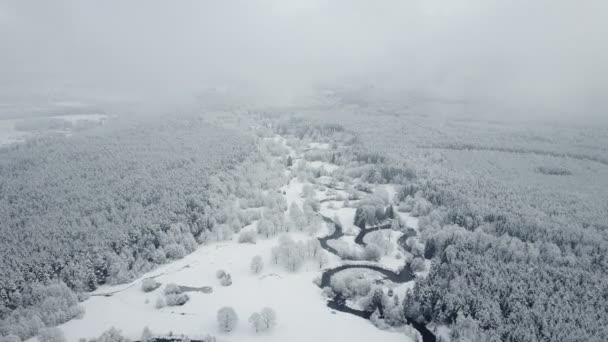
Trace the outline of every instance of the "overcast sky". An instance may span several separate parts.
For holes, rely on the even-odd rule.
[[[441,97],[518,107],[569,115],[605,115],[608,80],[608,0],[511,0],[450,0],[322,1],[318,0],[178,1],[89,1],[85,0],[61,1],[0,0],[0,72],[3,80],[34,86],[53,86],[62,82],[71,82],[126,92],[136,89],[142,93],[176,93],[193,91],[205,85],[243,81],[275,94],[296,93],[320,82],[327,83],[356,80],[398,89],[419,90]]]

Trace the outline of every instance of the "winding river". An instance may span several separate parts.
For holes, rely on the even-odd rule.
[[[326,270],[322,273],[320,287],[322,288],[330,286],[331,278],[338,273],[348,269],[368,269],[382,274],[384,278],[395,283],[404,283],[413,280],[415,276],[408,262],[399,273],[379,266],[366,264],[348,264],[339,266]],[[345,298],[340,292],[328,301],[327,306],[334,310],[347,313],[352,314],[365,319],[369,319],[373,312],[364,310],[353,309],[347,305]],[[329,217],[322,215],[321,216],[326,223],[333,225],[334,229],[333,233],[324,237],[318,238],[322,248],[335,255],[340,257],[337,250],[329,245],[328,241],[341,238],[344,234],[341,225],[337,224]],[[427,328],[425,324],[421,324],[411,319],[407,319],[408,323],[411,325],[421,334],[423,342],[436,342],[436,336]],[[369,228],[361,229],[355,239],[355,243],[365,247],[364,238],[366,234],[383,229],[391,229],[391,221]],[[407,229],[405,233],[398,239],[397,243],[405,250],[409,252],[410,250],[409,246],[405,243],[408,238],[417,234],[413,229]]]

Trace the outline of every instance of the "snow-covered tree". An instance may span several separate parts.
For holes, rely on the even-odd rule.
[[[328,263],[329,262],[329,258],[328,253],[324,250],[322,250],[318,252],[315,258],[315,260],[320,269],[324,268]]]
[[[252,326],[255,330],[257,332],[263,331],[265,327],[264,323],[263,322],[262,317],[260,313],[255,312],[249,317],[248,321]]]
[[[150,329],[147,326],[143,329],[140,339],[141,342],[151,342],[152,340],[152,333]]]
[[[386,217],[390,219],[395,219],[395,213],[394,209],[392,205],[390,205],[386,208],[385,215]]]
[[[276,319],[277,321],[276,313],[273,309],[269,307],[264,307],[261,311],[260,315],[266,329],[269,329],[275,325],[276,325]]]
[[[364,249],[364,258],[365,260],[374,261],[378,261],[380,260],[382,256],[382,252],[380,247],[375,244],[374,244],[369,243]]]
[[[170,294],[178,294],[182,293],[182,290],[180,286],[176,284],[172,283],[170,283],[166,285],[164,289],[164,293],[165,295]]]
[[[389,326],[385,323],[384,319],[381,318],[380,314],[379,309],[376,309],[372,314],[370,317],[370,322],[375,326],[380,329],[387,329]]]
[[[167,306],[180,306],[185,304],[190,298],[187,293],[171,293],[165,295],[165,302]]]
[[[297,203],[293,202],[292,203],[289,208],[289,217],[291,221],[294,225],[296,229],[301,230],[307,225],[307,220],[304,214]]]
[[[130,340],[122,335],[121,331],[113,327],[111,327],[111,328],[103,332],[101,336],[100,336],[95,340],[98,342],[129,342]]]
[[[252,273],[257,274],[261,273],[264,267],[264,263],[262,257],[258,255],[257,255],[252,258],[250,266],[250,269]]]
[[[309,258],[315,258],[322,250],[319,240],[315,238],[312,238],[307,240],[305,244],[306,252],[306,256]]]
[[[415,257],[417,258],[414,258],[411,264],[411,269],[415,272],[419,272],[424,271],[426,267],[425,266],[424,260],[419,257]]]
[[[368,243],[378,246],[381,251],[383,255],[387,255],[391,253],[394,249],[394,245],[391,241],[390,236],[391,238],[391,231],[379,230],[367,235],[367,239]]]
[[[156,290],[159,286],[160,288],[161,284],[157,282],[152,278],[147,278],[142,281],[142,283],[141,288],[143,292],[150,292]]]
[[[241,231],[238,238],[238,242],[241,243],[250,243],[255,244],[256,242],[257,236],[255,231],[251,230],[244,230],[242,231]]]
[[[225,332],[229,332],[233,330],[236,326],[238,322],[238,317],[235,311],[232,307],[223,307],[218,310],[217,317],[218,324],[221,331]]]
[[[267,238],[275,235],[276,233],[276,227],[273,221],[270,220],[266,218],[263,218],[258,221],[257,229],[258,233],[259,234]]]
[[[366,218],[365,211],[361,208],[357,208],[355,212],[354,223],[354,225],[362,229],[365,229],[366,223]]]
[[[230,274],[226,273],[226,275],[220,280],[220,284],[223,286],[228,286],[232,285],[232,279]]]

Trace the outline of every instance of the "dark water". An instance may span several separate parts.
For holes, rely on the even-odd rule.
[[[371,265],[358,265],[343,265],[333,268],[325,270],[322,274],[320,287],[323,288],[330,285],[331,279],[334,275],[345,270],[352,269],[368,269],[382,274],[384,278],[395,283],[403,283],[413,280],[415,276],[410,267],[410,264],[406,264],[402,270],[398,273],[379,266]],[[341,294],[337,294],[327,302],[327,306],[334,310],[351,314],[368,320],[374,312],[371,311],[352,309],[346,305],[346,298]],[[336,227],[333,233],[319,239],[322,248],[335,255],[339,256],[337,251],[327,244],[329,240],[338,239],[344,235],[341,226],[335,224],[331,218],[321,215],[324,221]],[[425,324],[418,323],[413,320],[408,319],[408,323],[414,327],[422,336],[423,342],[436,342],[436,336],[427,328]],[[361,229],[354,241],[358,244],[365,247],[364,236],[367,234],[382,229],[390,229],[390,222],[369,228]],[[409,247],[404,243],[408,238],[417,234],[414,230],[408,229],[404,235],[398,239],[398,244],[409,251]]]

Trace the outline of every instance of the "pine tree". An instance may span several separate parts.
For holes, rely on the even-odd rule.
[[[395,219],[395,215],[393,206],[391,205],[390,205],[386,208],[385,215],[386,217],[390,219]]]
[[[357,208],[355,213],[354,222],[355,226],[356,226],[362,229],[365,229],[366,223],[366,215],[365,211],[361,208]]]

